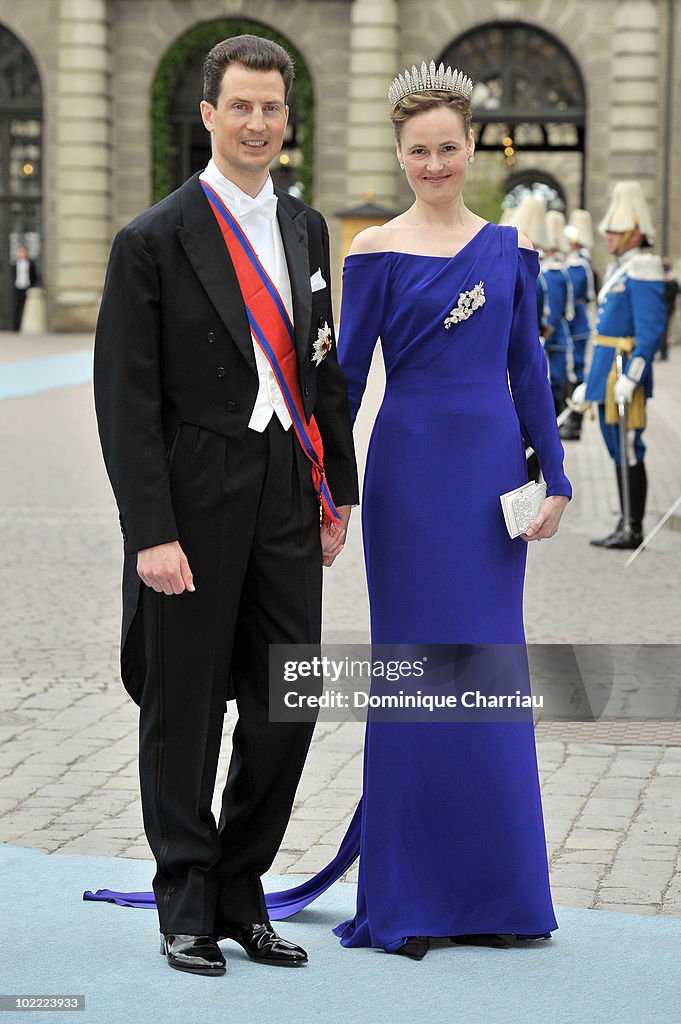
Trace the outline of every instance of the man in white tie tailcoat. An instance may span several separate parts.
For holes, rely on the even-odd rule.
[[[239,36],[218,44],[206,57],[201,117],[212,138],[212,158],[205,170],[123,229],[114,240],[96,336],[95,393],[102,448],[119,509],[124,542],[122,677],[140,708],[140,781],[145,830],[156,861],[154,886],[164,953],[172,968],[210,975],[224,973],[225,960],[217,941],[233,939],[257,962],[286,966],[305,964],[305,950],[278,937],[269,923],[261,881],[282,842],[314,724],[269,721],[268,656],[270,644],[319,644],[322,564],[330,565],[342,547],[351,504],[358,501],[357,475],[344,381],[335,356],[327,226],[320,214],[273,185],[268,169],[283,144],[293,66],[285,49],[256,36]],[[237,221],[293,324],[297,390],[307,426],[315,419],[323,442],[326,479],[342,521],[339,528],[320,527],[319,497],[276,372],[252,333],[239,277],[208,195]],[[226,699],[235,698],[238,714],[219,822],[211,812]]]

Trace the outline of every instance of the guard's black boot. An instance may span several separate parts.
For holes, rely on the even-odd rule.
[[[579,440],[581,436],[583,414],[572,410],[569,416],[559,429],[559,435],[562,440],[568,441]]]
[[[647,489],[647,480],[644,462],[640,462],[628,467],[629,494],[630,500],[630,530],[624,530],[624,516],[621,517],[614,532],[601,540],[590,541],[592,545],[610,549],[629,550],[638,548],[643,539],[642,525],[645,508]],[[620,496],[620,505],[623,506],[622,485],[620,469],[616,466],[618,487]]]
[[[630,550],[638,548],[643,538],[642,534],[641,523],[632,520],[629,531],[625,530],[623,525],[612,534],[600,541],[591,541],[590,543],[596,546],[612,549]]]
[[[640,462],[628,467],[630,510],[630,528],[626,532],[623,525],[618,536],[614,536],[603,546],[616,549],[637,549],[643,540],[643,531],[642,527],[647,493],[647,479],[644,462]]]
[[[589,545],[601,547],[610,547],[612,541],[620,537],[623,531],[623,519],[621,516],[617,524],[612,532],[604,538],[590,540]]]
[[[644,518],[647,492],[647,476],[644,462],[641,461],[629,467],[629,478],[630,500],[632,527],[637,524],[640,532]]]

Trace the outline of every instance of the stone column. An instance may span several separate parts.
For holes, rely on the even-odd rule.
[[[53,292],[50,313],[50,328],[59,331],[88,331],[94,327],[110,245],[110,181],[111,147],[109,32],[106,0],[60,0],[58,29],[57,120],[57,162],[52,179],[53,197],[56,207],[55,227],[57,240]]]
[[[662,116],[663,91],[660,76],[659,48],[661,44],[657,0],[619,0],[615,8],[612,43],[613,49],[612,99],[609,134],[610,150],[609,172],[610,184],[621,178],[636,178],[640,181],[653,210],[658,214],[655,218],[659,229],[659,212],[657,206],[660,165],[659,154],[659,126]]]
[[[371,193],[379,204],[391,207],[396,205],[398,172],[392,128],[388,118],[387,90],[399,67],[398,0],[353,0],[351,14],[349,103],[347,145],[347,206],[353,206],[366,201],[367,193]]]

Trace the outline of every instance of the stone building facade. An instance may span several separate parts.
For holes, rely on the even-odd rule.
[[[153,201],[154,165],[184,145],[187,168],[201,158],[179,98],[184,74],[191,108],[195,55],[182,63],[182,43],[203,25],[254,22],[295,47],[311,90],[299,117],[299,140],[292,149],[293,178],[302,158],[309,184],[306,194],[327,216],[340,260],[338,211],[372,201],[390,209],[403,209],[410,201],[396,161],[385,100],[387,85],[396,72],[422,59],[464,55],[472,65],[462,67],[481,82],[476,101],[485,129],[471,181],[471,204],[490,218],[514,183],[544,181],[567,211],[583,203],[599,218],[613,180],[638,176],[650,198],[658,228],[658,250],[679,257],[681,242],[681,0],[88,0],[0,0],[0,54],[14,54],[13,61],[0,67],[0,213],[0,284],[8,295],[7,265],[20,241],[27,239],[39,259],[48,302],[48,324],[52,330],[90,329],[94,323],[111,240],[116,230]],[[172,95],[155,108],[163,80]],[[511,157],[504,152],[509,129],[514,134]],[[163,131],[173,131],[170,149],[163,150]],[[31,81],[31,103],[21,90]],[[596,253],[596,264],[604,262],[602,246]]]

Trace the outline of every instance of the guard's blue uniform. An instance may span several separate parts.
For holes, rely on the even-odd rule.
[[[545,332],[543,345],[548,357],[550,381],[557,412],[562,407],[567,390],[569,334],[566,316],[572,316],[574,307],[571,282],[561,257],[549,256],[542,261],[541,271],[537,280],[538,302],[542,300],[543,312],[541,321]]]
[[[586,249],[568,253],[565,268],[570,278],[573,290],[574,308],[574,316],[567,321],[572,343],[573,369],[576,384],[584,381],[586,347],[591,333],[591,326],[588,313],[588,304],[595,298],[593,273]]]
[[[621,462],[618,425],[605,423],[604,406],[606,395],[606,383],[615,359],[617,349],[614,339],[623,339],[622,349],[631,348],[624,360],[624,372],[643,387],[646,399],[653,394],[652,363],[664,330],[666,319],[664,296],[663,268],[659,257],[636,248],[626,252],[608,268],[603,286],[598,298],[599,304],[594,340],[592,359],[587,381],[586,400],[599,402],[599,417],[604,440],[611,456],[618,466]],[[645,450],[642,428],[634,431],[633,446],[636,462],[643,461]],[[610,339],[610,344],[599,343],[599,338]]]

